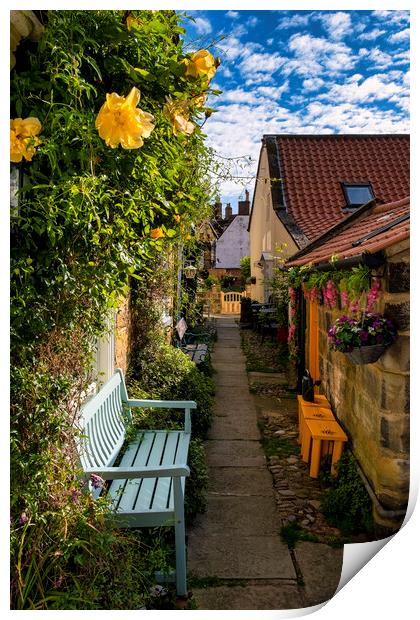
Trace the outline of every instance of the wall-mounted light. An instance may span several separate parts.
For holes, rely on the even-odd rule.
[[[184,274],[187,279],[193,279],[195,276],[197,272],[197,268],[191,263],[193,262],[189,262],[185,264],[184,269]]]

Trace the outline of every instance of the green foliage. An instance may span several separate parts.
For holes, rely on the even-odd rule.
[[[298,455],[300,451],[299,446],[295,443],[292,442],[287,439],[279,437],[263,437],[260,441],[265,454],[268,458],[270,457],[277,456],[281,458],[286,458],[292,455]]]
[[[371,533],[373,529],[372,503],[358,472],[355,460],[349,451],[345,451],[336,466],[337,475],[329,477],[330,488],[325,491],[321,499],[321,509],[330,524],[340,528],[344,535],[361,532]]]
[[[190,468],[190,476],[186,479],[185,502],[185,517],[187,522],[192,520],[198,513],[204,513],[207,505],[208,470],[206,465],[204,445],[202,440],[197,438],[191,440],[189,449],[188,464]]]
[[[315,535],[308,532],[296,521],[293,521],[288,524],[282,527],[280,531],[280,536],[282,541],[287,545],[289,549],[295,549],[297,541],[319,542],[319,538]]]
[[[162,553],[152,537],[146,544],[144,535],[110,530],[103,517],[107,507],[80,495],[73,426],[80,401],[91,382],[96,337],[103,333],[109,314],[128,293],[130,281],[144,283],[151,270],[156,282],[147,295],[153,305],[163,263],[177,243],[185,242],[193,223],[198,224],[207,214],[210,191],[208,177],[209,152],[204,145],[204,135],[198,127],[191,136],[175,136],[162,110],[167,96],[189,100],[208,91],[207,81],[187,77],[181,63],[185,56],[177,14],[173,11],[132,11],[138,22],[128,31],[125,11],[71,11],[40,11],[46,29],[39,43],[23,40],[19,46],[16,67],[11,74],[11,118],[37,117],[42,124],[41,141],[31,162],[24,162],[25,184],[19,195],[19,213],[12,223],[11,262],[11,437],[12,609],[102,609],[137,608],[147,601],[147,590],[154,567],[162,568]],[[140,109],[153,114],[155,128],[139,150],[109,149],[95,130],[95,120],[108,92],[126,96],[134,85],[141,90]],[[207,427],[212,395],[208,382],[200,374],[192,391],[203,392],[202,409],[206,409],[196,427],[200,433]],[[192,119],[198,121],[207,113],[191,104]],[[152,240],[149,230],[160,227],[166,237]],[[148,352],[153,358],[153,330],[148,330]],[[179,392],[188,391],[187,371],[178,386]],[[149,323],[157,315],[149,312]]]
[[[191,411],[192,427],[192,436],[204,439],[211,425],[213,415],[212,411],[215,389],[213,380],[199,371],[196,366],[185,353],[165,342],[153,343],[153,349],[145,349],[138,352],[136,363],[131,366],[128,378],[130,396],[142,398],[146,394],[151,398],[177,400],[194,400],[197,404],[197,409]],[[148,412],[146,418],[151,427],[157,428],[163,412]],[[183,413],[175,409],[171,414],[169,419],[179,423],[183,422]],[[140,424],[144,421],[139,419]]]
[[[241,276],[244,283],[251,277],[251,273],[250,256],[242,256],[240,260]]]

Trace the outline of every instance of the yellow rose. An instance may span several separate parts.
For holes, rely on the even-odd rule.
[[[150,237],[153,239],[158,239],[165,236],[164,232],[163,232],[162,228],[158,227],[159,228],[152,229],[150,232]]]
[[[126,21],[126,25],[128,30],[131,31],[133,25],[138,26],[142,23],[130,13],[127,17]]]
[[[216,72],[215,60],[211,53],[203,49],[193,54],[191,58],[184,61],[186,65],[186,74],[196,78],[205,76],[210,81],[214,76]]]
[[[194,123],[190,122],[188,119],[189,109],[189,105],[187,101],[174,101],[171,97],[166,97],[167,102],[163,109],[163,115],[172,123],[172,130],[174,135],[183,134],[189,135],[194,131],[195,127]]]
[[[193,102],[195,106],[200,108],[203,107],[206,99],[206,94],[201,94],[201,95],[194,97]]]
[[[27,161],[31,161],[37,147],[40,143],[40,140],[37,136],[40,132],[42,128],[41,124],[38,118],[33,117],[29,117],[25,119],[17,118],[10,121],[10,158],[12,162],[19,163],[24,157]]]
[[[140,148],[143,144],[143,138],[149,137],[155,126],[150,122],[154,120],[153,116],[137,107],[140,99],[140,91],[134,86],[127,97],[120,96],[116,93],[106,94],[106,101],[102,106],[97,116],[95,125],[101,138],[112,148],[116,148],[119,144],[126,149],[133,149]]]

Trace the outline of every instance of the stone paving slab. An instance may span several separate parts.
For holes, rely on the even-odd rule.
[[[252,383],[257,382],[261,384],[270,384],[283,385],[288,386],[288,381],[285,373],[265,373],[253,371],[249,371],[248,374],[249,381]]]
[[[296,573],[287,546],[282,543],[278,537],[258,535],[254,536],[241,535],[239,530],[235,537],[231,534],[206,535],[205,539],[201,538],[199,533],[194,531],[189,537],[188,568],[189,572],[199,577],[214,576],[221,578],[246,579],[296,579]]]
[[[253,413],[247,415],[242,410],[241,415],[238,415],[233,418],[230,416],[216,416],[213,421],[212,426],[208,434],[208,438],[211,440],[221,439],[226,440],[260,440],[260,433],[256,425],[252,424],[253,418],[249,416]]]
[[[272,478],[266,466],[259,468],[246,468],[214,467],[212,470],[208,488],[209,496],[217,493],[221,495],[256,496],[262,496],[273,497]]]
[[[203,541],[214,535],[233,537],[240,541],[243,536],[252,536],[257,534],[262,537],[271,535],[280,541],[279,532],[281,525],[280,518],[277,513],[274,496],[221,496],[209,495],[207,511],[196,519],[194,530],[195,536],[199,536],[206,532]]]
[[[224,441],[212,440],[206,441],[206,459],[209,467],[260,467],[265,465],[266,461],[261,449],[259,442],[250,440],[228,440]]]
[[[209,589],[194,589],[194,596],[200,610],[267,610],[298,609],[303,607],[302,597],[297,586],[292,584],[285,584],[280,581],[269,585],[263,584],[248,583],[244,586],[220,586]]]
[[[297,562],[303,575],[305,586],[306,605],[309,606],[315,605],[326,601],[333,597],[340,580],[343,561],[343,548],[339,549],[335,549],[327,545],[319,543],[303,542],[298,542],[294,551]]]

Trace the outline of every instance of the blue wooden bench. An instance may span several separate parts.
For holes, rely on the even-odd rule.
[[[82,465],[92,493],[95,499],[102,493],[107,493],[111,501],[113,521],[117,527],[134,527],[175,526],[176,580],[177,595],[183,596],[187,594],[184,507],[185,481],[190,472],[187,462],[191,431],[190,410],[197,408],[194,401],[129,400],[122,371],[117,369],[115,375],[86,403],[82,406],[80,419],[81,435],[77,443]],[[135,439],[125,445],[126,429],[131,420],[132,407],[167,409],[185,409],[184,430],[139,430]],[[109,482],[104,489],[95,489],[95,475]]]

